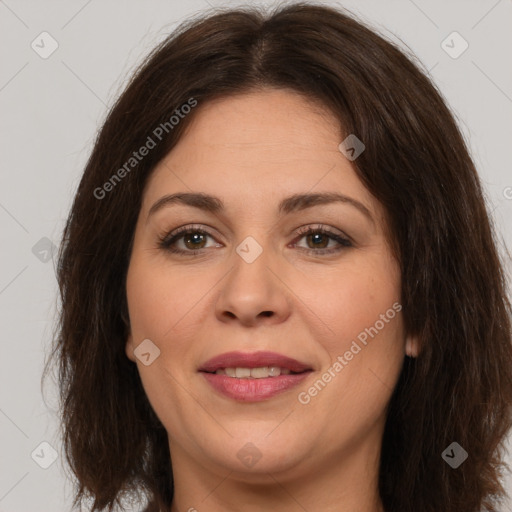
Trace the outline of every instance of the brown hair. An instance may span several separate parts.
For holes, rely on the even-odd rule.
[[[389,406],[379,473],[379,490],[386,512],[470,512],[493,511],[505,493],[500,481],[503,467],[503,441],[512,424],[512,355],[510,310],[504,276],[478,176],[462,136],[440,93],[415,63],[398,48],[350,16],[332,8],[304,3],[287,5],[268,15],[255,8],[241,8],[188,21],[158,46],[143,63],[109,113],[99,133],[76,194],[64,232],[59,255],[58,278],[62,302],[53,356],[58,358],[64,438],[67,459],[77,480],[75,505],[89,495],[94,501],[92,510],[111,509],[124,497],[140,491],[149,501],[148,511],[171,506],[173,482],[166,431],[148,402],[135,365],[125,356],[124,347],[129,329],[125,282],[135,227],[145,183],[158,162],[172,149],[193,117],[193,111],[165,133],[160,142],[99,200],[97,192],[174,112],[193,98],[201,105],[210,100],[265,87],[287,88],[321,102],[338,118],[343,134],[356,134],[367,147],[353,164],[360,179],[388,212],[394,250],[401,265],[403,310],[406,330],[421,339],[420,357],[406,358]],[[441,454],[455,440],[470,454],[467,460],[455,470],[443,461]]]

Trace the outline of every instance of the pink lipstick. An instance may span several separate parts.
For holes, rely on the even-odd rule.
[[[234,352],[224,353],[209,360],[198,369],[213,388],[218,392],[232,399],[247,402],[255,402],[265,400],[294,387],[301,383],[312,371],[311,367],[292,358],[277,353],[261,351],[252,353]]]

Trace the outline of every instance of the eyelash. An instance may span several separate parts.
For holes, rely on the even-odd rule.
[[[194,226],[183,226],[172,232],[158,237],[158,246],[159,248],[175,254],[190,256],[201,254],[206,249],[188,250],[177,249],[171,246],[186,234],[203,234],[215,238],[208,231]],[[310,254],[332,254],[337,253],[348,247],[353,247],[352,243],[349,239],[342,236],[327,229],[326,230],[322,224],[317,227],[306,226],[308,227],[298,229],[295,234],[302,238],[310,234],[320,234],[325,235],[339,243],[338,248],[324,249],[318,249],[300,248]]]

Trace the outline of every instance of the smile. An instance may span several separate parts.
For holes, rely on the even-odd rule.
[[[300,384],[312,371],[311,367],[292,358],[271,352],[257,352],[253,353],[231,352],[213,358],[202,365],[198,370],[215,391],[228,398],[243,402],[255,402],[269,399]]]
[[[287,368],[282,368],[274,366],[270,367],[264,366],[266,367],[253,368],[233,367],[224,369],[220,368],[216,370],[215,374],[220,375],[226,375],[232,378],[251,378],[256,379],[272,377],[278,377],[281,375],[287,375],[292,372]]]

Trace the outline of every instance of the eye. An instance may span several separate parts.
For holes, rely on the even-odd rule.
[[[209,237],[213,239],[213,235],[200,227],[192,226],[183,226],[170,233],[159,237],[158,247],[172,253],[190,256],[201,254],[206,247],[206,242]],[[348,237],[341,234],[325,229],[323,225],[316,226],[318,227],[307,226],[296,231],[299,236],[298,240],[305,238],[306,244],[310,247],[300,247],[295,242],[292,246],[296,246],[309,253],[316,254],[330,254],[339,252],[345,248],[354,246]],[[329,247],[330,242],[334,242],[334,246]],[[221,247],[221,244],[216,244],[216,247]]]
[[[336,233],[326,228],[322,225],[316,227],[308,226],[301,228],[296,232],[301,238],[305,238],[308,247],[303,249],[308,253],[323,254],[331,254],[339,252],[345,248],[353,246],[352,242],[345,236],[340,233]],[[334,247],[328,248],[329,242],[334,242]]]
[[[191,226],[183,226],[172,232],[159,238],[159,247],[172,253],[192,255],[199,254],[204,247],[207,238],[209,237],[213,238],[209,232],[199,227]],[[182,248],[176,247],[177,242],[183,242]]]

